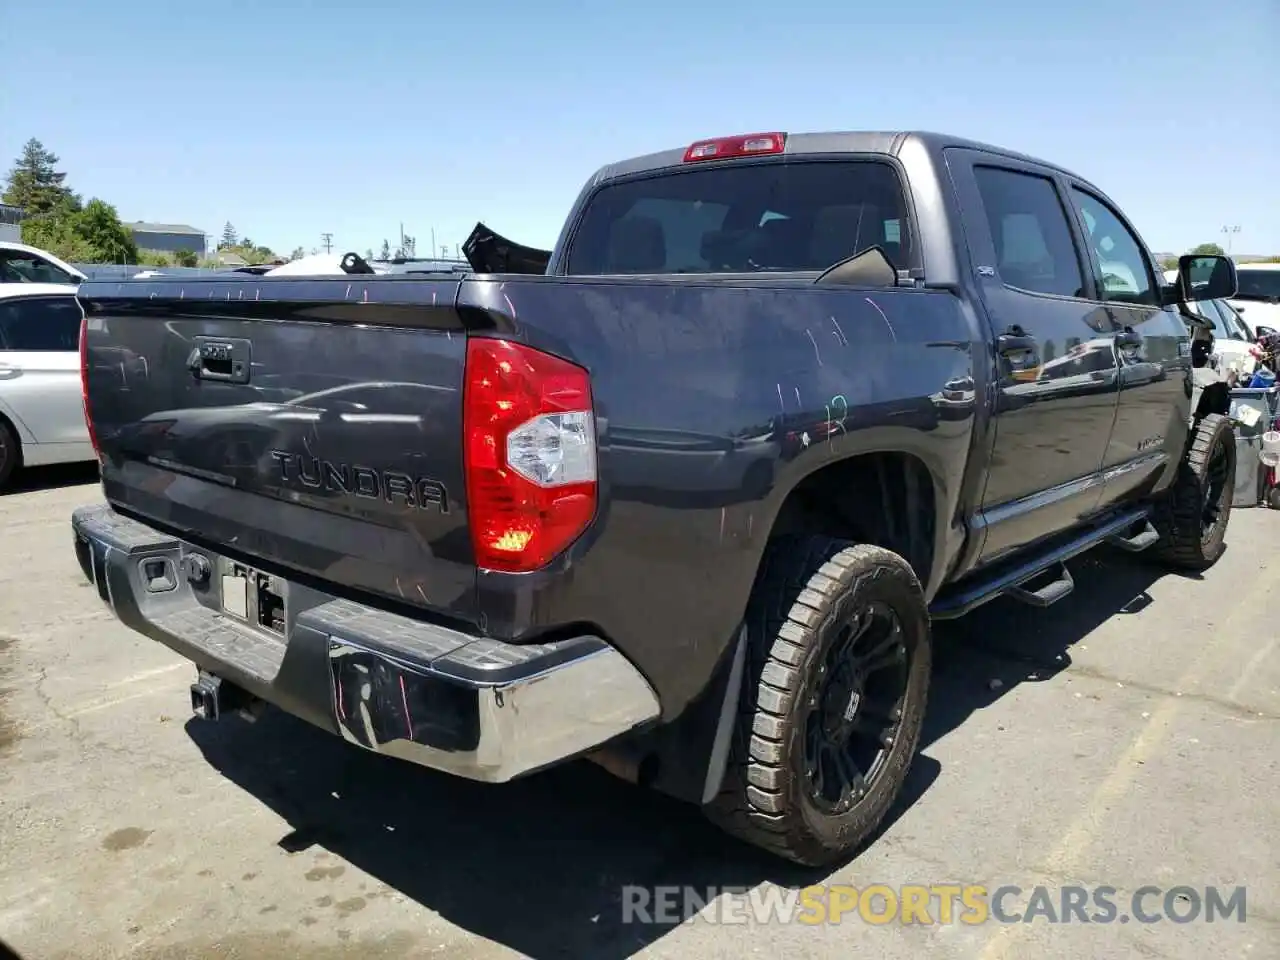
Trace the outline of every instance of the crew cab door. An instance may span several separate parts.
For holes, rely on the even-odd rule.
[[[954,148],[945,152],[961,210],[961,221],[976,273],[976,286],[990,320],[996,348],[994,440],[981,508],[987,535],[978,560],[983,564],[1040,538],[1071,527],[1096,509],[1119,394],[1120,366],[1112,341],[1114,325],[1106,309],[1092,298],[1092,277],[1076,246],[1075,216],[1057,172],[999,155]]]
[[[1189,368],[1190,333],[1175,307],[1161,307],[1160,273],[1144,244],[1116,208],[1089,185],[1068,179],[1068,191],[1077,222],[1080,244],[1085,251],[1097,303],[1110,320],[1120,368],[1118,412],[1102,464],[1106,481],[1099,504],[1105,506],[1122,500],[1181,456],[1190,411],[1185,372]]]

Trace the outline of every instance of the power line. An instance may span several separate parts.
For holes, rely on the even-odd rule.
[[[333,234],[330,232],[325,232],[321,234],[326,254],[330,253],[332,248],[332,238]]]

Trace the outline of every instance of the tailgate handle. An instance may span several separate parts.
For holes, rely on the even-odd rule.
[[[243,384],[249,381],[251,349],[249,340],[237,338],[196,337],[187,360],[187,367],[196,379],[218,382]]]

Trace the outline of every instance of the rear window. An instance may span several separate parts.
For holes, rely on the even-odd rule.
[[[882,246],[897,269],[912,267],[911,234],[901,185],[892,165],[875,161],[769,162],[669,172],[605,186],[591,198],[569,249],[567,269],[573,275],[782,271],[821,271],[873,245]]]
[[[1280,298],[1280,270],[1253,269],[1237,267],[1238,293],[1238,298],[1264,299],[1276,297]]]

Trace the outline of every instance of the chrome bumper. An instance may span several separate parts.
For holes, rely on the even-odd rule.
[[[219,569],[223,558],[118,513],[105,504],[76,509],[73,518],[76,554],[84,574],[122,623],[184,655],[200,668],[364,748],[469,779],[500,783],[581,755],[657,719],[660,709],[654,690],[625,657],[599,637],[581,636],[545,644],[511,644],[466,634],[289,584],[286,638],[234,618],[222,610],[217,576],[197,578],[187,571]],[[173,576],[143,578],[162,568]],[[193,555],[203,556],[205,564],[190,562]]]

